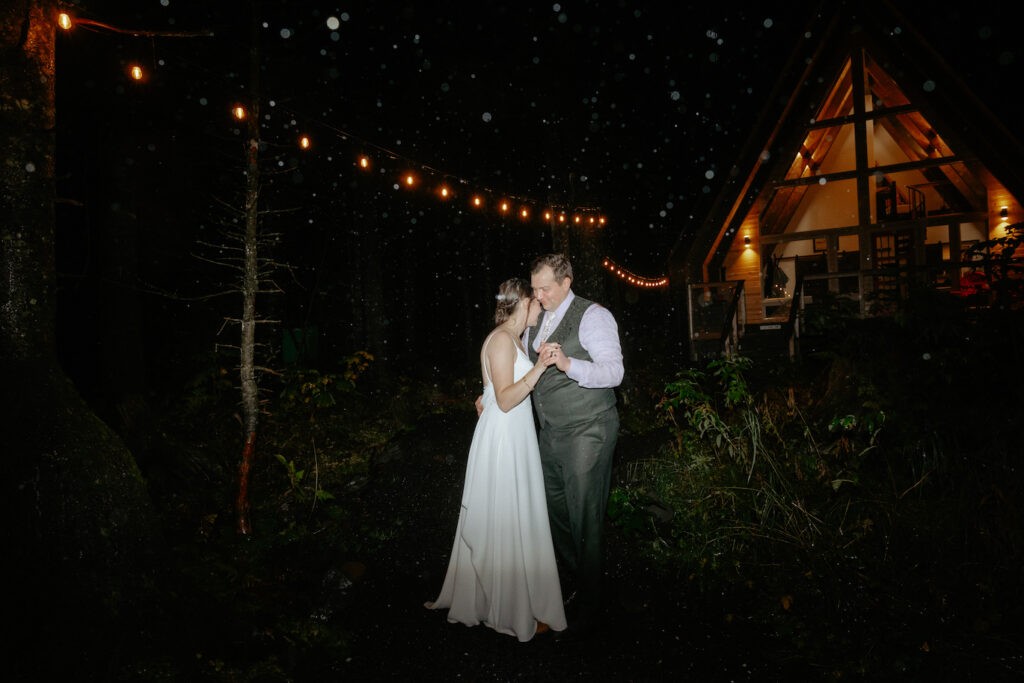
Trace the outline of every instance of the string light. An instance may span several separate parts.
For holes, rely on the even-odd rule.
[[[482,198],[479,196],[474,196],[472,199],[472,203],[474,207],[478,208],[482,207],[483,203]]]
[[[132,65],[129,72],[132,79],[138,81],[142,80],[144,74],[141,66],[137,65]]]
[[[370,161],[368,157],[364,156],[361,156],[358,161],[359,166],[364,169],[369,169],[370,165]]]
[[[300,137],[299,144],[302,149],[309,149],[311,145],[311,141],[309,137],[305,135]]]
[[[245,108],[239,105],[237,105],[232,109],[232,113],[235,118],[239,120],[244,120],[246,116],[246,112]]]
[[[442,186],[439,191],[440,196],[444,199],[448,199],[451,195],[451,193],[447,186]]]
[[[70,30],[73,24],[72,20],[69,14],[63,12],[58,15],[58,24],[62,29],[66,30]]]
[[[610,272],[626,282],[635,286],[649,289],[667,287],[669,282],[668,277],[652,278],[648,278],[637,275],[617,265],[609,258],[605,258],[602,265]]]

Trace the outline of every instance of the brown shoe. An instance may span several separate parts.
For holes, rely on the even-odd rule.
[[[549,631],[549,626],[543,622],[537,621],[536,635],[540,635]]]

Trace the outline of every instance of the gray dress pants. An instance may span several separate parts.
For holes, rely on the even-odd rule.
[[[553,543],[559,559],[575,580],[577,612],[582,619],[592,618],[601,606],[604,565],[604,526],[609,494],[612,462],[619,429],[619,416],[614,406],[596,415],[593,419],[574,426],[561,428],[548,425],[542,428],[539,435],[539,443]]]

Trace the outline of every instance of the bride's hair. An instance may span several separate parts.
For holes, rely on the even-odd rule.
[[[523,278],[511,278],[500,285],[496,296],[495,319],[495,324],[502,324],[511,317],[520,301],[530,298],[531,294],[528,284]]]

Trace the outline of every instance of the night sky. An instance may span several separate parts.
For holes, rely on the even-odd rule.
[[[530,255],[551,249],[550,233],[541,221],[503,225],[495,213],[472,214],[467,193],[483,191],[491,202],[507,196],[540,210],[549,203],[600,207],[607,220],[604,248],[613,261],[642,276],[664,275],[669,249],[702,219],[798,38],[814,25],[818,2],[713,2],[444,3],[382,2],[352,5],[306,0],[265,0],[259,4],[260,94],[266,207],[277,212],[267,228],[280,234],[281,257],[296,267],[288,275],[300,297],[324,283],[325,255],[361,249],[370,232],[381,231],[385,253],[398,248],[419,251],[418,278],[395,291],[427,296],[468,287],[488,290],[509,275],[523,274]],[[80,26],[58,37],[58,267],[66,290],[86,277],[117,278],[123,264],[99,264],[118,244],[95,245],[96,224],[126,216],[141,228],[131,263],[140,290],[183,298],[205,295],[221,287],[196,265],[197,242],[217,242],[216,227],[234,219],[222,207],[238,204],[245,125],[231,118],[230,108],[248,97],[251,3],[234,0],[85,0],[75,3],[77,15],[118,28],[143,32],[213,32],[213,37],[148,36]],[[1024,111],[1008,85],[1020,82],[1021,59],[1003,3],[985,0],[963,9],[917,11],[918,2],[896,4],[1019,138]],[[402,172],[416,172],[421,182],[414,192],[396,187]],[[460,194],[444,203],[433,193],[443,181]],[[147,76],[137,83],[127,75],[131,63],[141,64]],[[354,166],[361,153],[374,160],[370,173]],[[338,262],[331,272],[338,278],[352,265]],[[299,149],[300,135],[310,135],[311,149]],[[478,268],[481,249],[495,253]],[[464,295],[455,305],[480,306]],[[64,310],[78,307],[65,297]]]
[[[819,3],[731,2],[679,4],[658,2],[448,3],[378,2],[364,7],[325,2],[262,2],[263,99],[266,138],[288,144],[302,131],[312,136],[315,155],[331,155],[346,172],[352,155],[375,146],[499,194],[564,203],[572,190],[578,203],[600,206],[609,216],[609,255],[638,273],[663,273],[665,253],[719,183],[796,38],[803,33]],[[60,41],[58,74],[87,67],[98,84],[76,82],[59,115],[66,122],[81,104],[111,110],[139,105],[135,98],[159,99],[160,109],[149,112],[153,130],[179,129],[174,145],[209,144],[186,131],[233,126],[225,114],[246,88],[248,3],[141,0],[130,2],[82,2],[83,15],[121,28],[160,31],[213,30],[214,38],[133,37],[78,29]],[[1019,71],[1019,59],[998,12],[1004,2],[971,3],[971,14],[909,12],[908,17],[973,83],[1004,84]],[[979,93],[993,108],[1013,114],[1003,86]],[[128,81],[121,61],[138,59],[149,75],[142,85]],[[336,136],[343,131],[366,145],[346,145]]]

